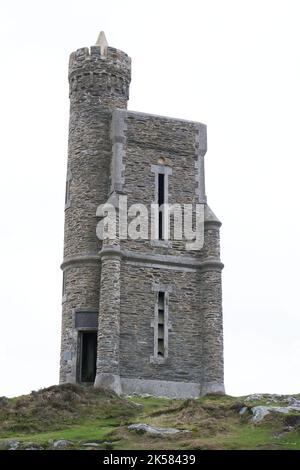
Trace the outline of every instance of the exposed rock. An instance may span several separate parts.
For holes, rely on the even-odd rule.
[[[253,414],[252,421],[255,423],[261,422],[265,417],[266,416],[271,413],[282,413],[287,414],[292,411],[299,411],[300,413],[300,406],[298,405],[295,405],[291,406],[282,407],[270,406],[258,406],[251,408],[252,414]]]
[[[101,445],[100,444],[93,442],[89,442],[82,444],[82,446],[92,448],[97,448]]]
[[[3,407],[7,405],[9,401],[9,399],[5,396],[1,396],[0,399],[0,407]]]
[[[28,450],[32,451],[33,450],[43,450],[43,447],[31,446],[29,447],[27,447],[23,450]]]
[[[22,445],[22,449],[27,450],[43,450],[43,447],[39,444],[35,442],[24,442]]]
[[[20,442],[16,440],[11,440],[3,442],[3,447],[7,450],[15,450],[19,449],[20,445]]]
[[[245,406],[241,408],[239,412],[240,416],[242,416],[248,411],[248,407]]]
[[[145,424],[140,423],[136,424],[133,424],[128,426],[129,431],[135,431],[136,433],[143,434],[145,433],[149,435],[158,436],[162,436],[168,434],[173,434],[190,432],[186,430],[181,430],[173,428],[158,428]]]
[[[265,398],[265,395],[263,394],[252,394],[248,396],[245,399],[246,402],[252,401],[256,401],[261,400]]]
[[[73,442],[68,440],[60,439],[61,440],[54,441],[53,446],[54,449],[60,449],[74,445],[73,444]]]
[[[285,398],[286,403],[288,403],[290,405],[299,406],[300,408],[300,400],[292,396],[289,396]]]
[[[253,422],[257,423],[263,420],[265,416],[269,414],[270,412],[267,406],[256,406],[251,409],[253,415],[252,420]]]
[[[264,401],[267,405],[273,403],[285,403],[289,404],[298,405],[300,406],[300,401],[299,399],[292,396],[276,394],[254,394],[247,396],[244,400],[245,402],[258,401]]]

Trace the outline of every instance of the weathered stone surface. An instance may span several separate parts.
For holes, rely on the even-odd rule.
[[[280,413],[287,414],[292,411],[298,411],[300,414],[300,403],[299,405],[289,406],[284,407],[266,406],[258,406],[251,408],[252,413],[253,415],[252,420],[254,423],[258,423],[262,421],[265,417],[266,416],[271,413]]]
[[[96,386],[109,388],[118,393],[150,392],[157,395],[177,397],[192,397],[207,393],[223,393],[223,347],[220,245],[219,230],[221,224],[206,203],[204,169],[204,156],[206,152],[206,126],[201,123],[142,113],[127,110],[131,72],[131,59],[123,52],[108,46],[102,41],[100,45],[79,49],[71,54],[69,68],[70,104],[69,146],[67,176],[67,193],[65,209],[64,270],[65,287],[63,298],[60,382],[75,382],[80,380],[80,328],[75,326],[76,311],[88,311],[99,312]],[[146,240],[121,240],[100,242],[96,235],[96,208],[110,198],[117,200],[120,193],[128,196],[128,206],[141,202],[149,208],[155,200],[155,173],[151,170],[163,161],[168,175],[168,202],[172,204],[205,204],[205,230],[204,245],[201,250],[187,251],[184,240],[173,240],[169,243]],[[167,349],[167,356],[158,359],[154,354],[154,316],[157,293],[153,291],[153,284],[167,286],[168,292]],[[171,219],[171,234],[174,225]]]
[[[7,450],[16,450],[20,448],[20,441],[14,440],[10,440],[2,442],[1,443],[1,447]]]
[[[135,432],[139,434],[147,434],[151,436],[161,436],[170,435],[190,432],[186,430],[181,430],[174,428],[158,428],[145,424],[139,423],[137,424],[133,424],[128,426],[128,429]]]
[[[3,396],[1,397],[0,398],[0,407],[4,407],[8,404],[9,400],[7,397]]]
[[[284,399],[284,395],[272,394],[250,394],[252,395],[248,395],[245,399],[246,402],[249,402],[263,400],[267,400],[270,402],[276,402],[281,401]]]
[[[263,394],[252,394],[247,396],[244,400],[246,402],[264,401],[267,404],[277,403],[278,404],[299,405],[300,407],[300,402],[299,398],[294,397],[294,396],[278,394],[271,394],[265,393]]]
[[[177,381],[181,382],[200,382],[202,370],[201,346],[201,331],[199,323],[199,305],[201,301],[199,283],[200,285],[200,273],[173,271],[164,268],[146,268],[125,263],[122,270],[121,299],[121,311],[120,344],[122,353],[121,357],[120,370],[122,377]],[[153,328],[151,328],[151,321],[154,315],[154,308],[155,296],[151,289],[153,278],[158,282],[174,285],[173,291],[170,295],[169,308],[169,317],[172,327],[169,333],[168,357],[163,364],[154,364],[150,362],[150,358],[153,354]]]
[[[262,406],[252,407],[251,411],[253,415],[252,420],[253,422],[257,423],[263,420],[265,416],[267,416],[270,412],[268,407]]]
[[[185,381],[162,380],[150,379],[130,378],[121,378],[122,390],[124,394],[136,394],[144,397],[153,396],[175,398],[194,398],[199,397],[201,391],[200,384],[195,382]]]
[[[72,446],[73,445],[72,441],[61,439],[60,440],[54,441],[53,444],[53,448],[56,449],[61,449]]]
[[[34,442],[26,442],[24,441],[22,442],[14,441],[18,443],[13,447],[8,450],[44,450],[44,448],[40,443]]]
[[[38,444],[34,443],[28,443],[26,447],[24,447],[24,450],[28,450],[32,451],[37,450],[35,451],[44,450],[44,448]]]
[[[241,408],[239,412],[240,416],[243,416],[248,411],[248,407],[245,406]]]
[[[76,382],[77,378],[77,372],[76,368],[77,364],[78,331],[75,327],[75,311],[80,309],[85,310],[92,310],[97,312],[99,308],[99,295],[100,271],[99,262],[95,263],[86,263],[72,265],[67,268],[66,290],[67,300],[63,303],[62,310],[62,331],[61,354],[61,369],[60,382]]]
[[[120,296],[121,294],[120,281],[121,259],[117,256],[112,257],[106,256],[102,258],[101,269],[101,273],[99,317],[98,340],[97,363],[97,373],[95,382],[95,386],[101,386],[111,389],[117,393],[121,393],[120,374],[120,351],[119,347],[120,335]]]

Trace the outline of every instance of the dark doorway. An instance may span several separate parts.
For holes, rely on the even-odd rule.
[[[94,382],[96,374],[96,367],[97,345],[97,332],[92,332],[80,332],[80,341],[81,345],[80,350],[80,382]]]

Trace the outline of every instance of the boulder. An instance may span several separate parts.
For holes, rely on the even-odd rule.
[[[248,407],[246,406],[245,406],[241,408],[239,412],[239,415],[242,416],[248,411]]]
[[[14,440],[9,440],[5,442],[4,441],[3,445],[6,450],[15,450],[19,449],[20,445],[20,441]]]
[[[7,406],[8,402],[9,404],[9,399],[5,396],[1,396],[0,399],[0,407],[4,407]]]
[[[40,444],[33,442],[23,442],[22,445],[22,449],[27,450],[43,450],[43,448]]]
[[[299,411],[300,413],[300,406],[298,405],[292,405],[290,406],[281,407],[271,406],[256,406],[251,408],[251,411],[253,415],[251,420],[255,423],[258,423],[262,421],[265,417],[266,416],[271,413],[282,413],[287,414],[292,411]]]
[[[53,448],[56,449],[62,449],[73,445],[72,441],[61,439],[60,440],[54,441],[53,444]]]
[[[169,435],[189,432],[186,430],[181,430],[173,428],[159,428],[155,427],[145,424],[141,423],[137,423],[139,424],[133,424],[128,426],[129,431],[134,431],[139,434],[147,434],[153,436],[160,436]]]

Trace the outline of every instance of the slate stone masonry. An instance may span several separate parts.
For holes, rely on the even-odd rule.
[[[71,54],[69,65],[70,103],[70,116],[65,214],[64,255],[62,266],[64,273],[60,382],[78,382],[80,363],[79,332],[85,321],[98,331],[96,386],[112,389],[119,393],[146,393],[176,397],[192,397],[212,392],[224,393],[223,372],[222,292],[219,230],[221,224],[207,204],[205,190],[204,157],[206,150],[206,126],[200,123],[130,111],[126,111],[131,75],[131,59],[123,52],[100,43],[90,48],[81,48]],[[100,217],[96,217],[97,206],[121,194],[128,196],[128,205],[142,203],[149,207],[156,199],[157,167],[163,163],[162,173],[168,175],[168,203],[173,204],[201,203],[205,205],[205,232],[203,249],[196,251],[186,251],[184,240],[172,240],[168,243],[148,240],[110,240],[101,243],[96,235],[96,227]],[[154,343],[157,339],[157,286],[162,286],[166,296],[166,323],[164,327],[167,352],[165,359],[158,358]],[[98,329],[95,320],[98,311]]]

